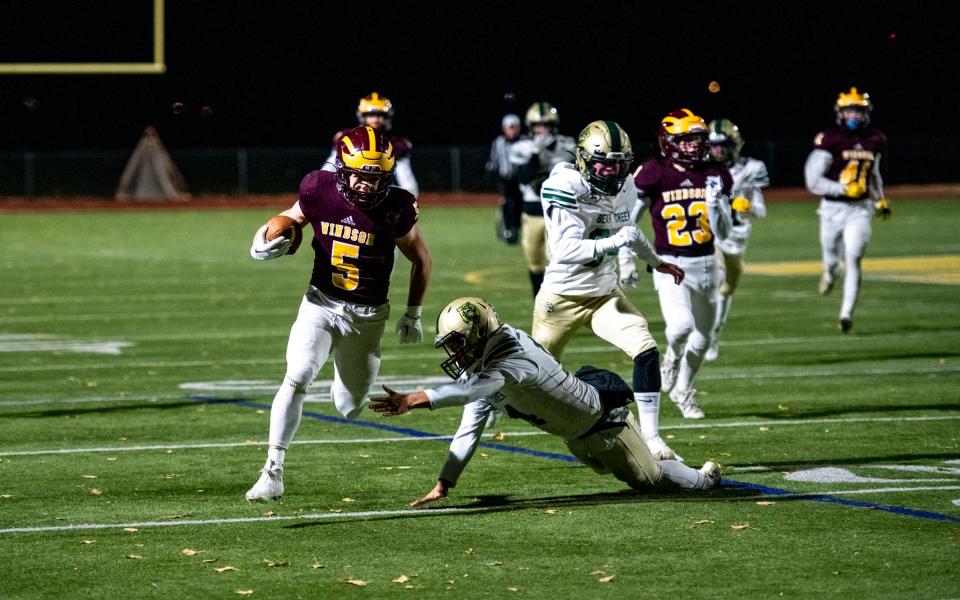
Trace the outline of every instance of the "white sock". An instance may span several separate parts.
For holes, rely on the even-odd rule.
[[[285,450],[286,449],[273,447],[272,446],[268,448],[268,453],[265,468],[270,469],[277,469],[282,470],[284,466]]]
[[[643,439],[648,439],[659,437],[659,417],[660,391],[655,392],[635,392],[634,396],[638,409],[638,421]]]
[[[709,483],[706,477],[698,470],[692,468],[677,460],[660,460],[659,464],[665,477],[676,485],[682,489],[704,489],[708,487]]]

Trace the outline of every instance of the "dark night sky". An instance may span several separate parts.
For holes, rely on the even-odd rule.
[[[374,89],[392,98],[397,110],[394,126],[418,144],[486,143],[497,133],[500,116],[509,109],[521,114],[533,100],[546,99],[560,108],[562,132],[572,134],[597,117],[618,120],[636,140],[649,141],[662,114],[686,105],[708,118],[724,115],[738,122],[749,138],[806,140],[833,121],[832,104],[837,92],[853,84],[870,93],[876,105],[873,121],[892,137],[960,137],[960,35],[956,32],[960,2],[906,2],[878,11],[871,2],[576,3],[573,10],[559,3],[485,2],[405,3],[249,2],[166,0],[166,75],[0,75],[0,150],[129,148],[147,124],[154,124],[171,147],[324,146],[334,131],[353,122],[356,99]],[[150,0],[15,0],[0,5],[0,62],[114,60],[150,60]],[[711,79],[722,84],[718,95],[706,91]],[[186,107],[179,115],[170,110],[175,101]],[[203,117],[199,108],[212,106],[212,115]]]

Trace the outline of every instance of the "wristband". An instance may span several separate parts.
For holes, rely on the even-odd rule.
[[[408,305],[405,313],[407,317],[415,319],[420,319],[422,314],[422,305]]]

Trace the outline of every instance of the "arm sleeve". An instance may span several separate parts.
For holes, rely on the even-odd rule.
[[[712,233],[719,238],[726,238],[729,234],[732,228],[732,221],[730,205],[727,197],[724,195],[719,198],[717,202],[708,202],[707,205],[708,216]]]
[[[875,200],[885,197],[882,178],[880,171],[880,164],[882,156],[878,154],[871,171],[870,178],[870,196]]]
[[[467,378],[458,380],[453,383],[425,391],[430,403],[431,409],[465,405],[473,401],[490,396],[503,387],[505,380],[503,374],[497,371],[482,371]]]
[[[839,196],[844,194],[846,186],[837,181],[831,180],[824,176],[833,161],[832,155],[828,151],[821,149],[814,149],[807,158],[804,169],[805,183],[807,190],[814,195],[823,196]]]
[[[638,240],[632,243],[629,247],[631,252],[637,256],[651,267],[655,268],[664,262],[659,256],[642,231],[640,231],[640,235]],[[618,257],[622,260],[624,255],[621,252]]]
[[[413,173],[409,156],[398,160],[395,167],[395,177],[397,185],[403,189],[409,192],[415,197],[419,196],[419,189],[417,181]]]
[[[584,239],[585,226],[583,222],[570,211],[554,206],[548,206],[545,213],[546,225],[548,232],[547,239],[552,260],[560,264],[584,264],[593,260],[605,253],[607,248],[602,244],[602,240]]]
[[[488,414],[492,408],[490,404],[483,400],[479,400],[465,405],[460,425],[450,444],[447,458],[440,471],[438,478],[448,481],[452,487],[456,485],[461,474],[466,467],[480,442]]]
[[[761,218],[765,218],[767,213],[763,194],[761,188],[754,188],[749,199],[751,203],[750,212],[756,217]]]
[[[650,197],[638,191],[638,199],[631,212],[631,223],[636,224],[648,209],[652,203]]]

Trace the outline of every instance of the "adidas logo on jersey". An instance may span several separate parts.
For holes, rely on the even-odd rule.
[[[856,150],[863,150],[863,148],[862,144],[858,142],[855,145],[853,148]]]
[[[341,223],[351,226],[355,226],[356,225],[351,215],[347,215],[343,220],[342,218]]]
[[[695,187],[694,183],[690,180],[688,179],[684,179],[679,185],[679,187]]]

